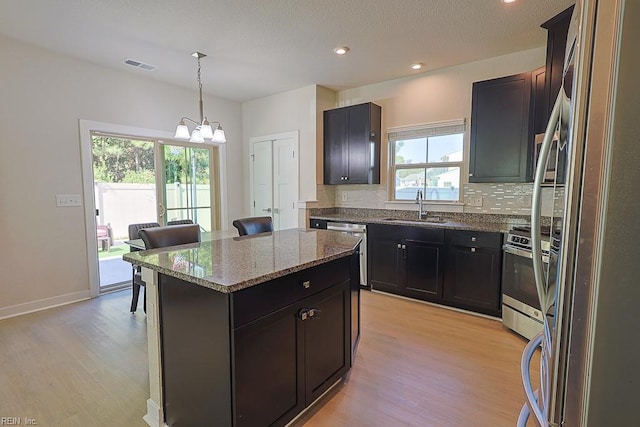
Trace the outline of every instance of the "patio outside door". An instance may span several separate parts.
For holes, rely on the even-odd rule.
[[[102,292],[130,285],[132,274],[130,264],[122,260],[123,253],[129,252],[129,247],[123,243],[128,239],[128,225],[134,223],[153,222],[157,221],[156,206],[155,141],[146,139],[92,132],[91,136],[94,195],[95,199],[97,248],[98,256],[99,287]]]
[[[172,221],[189,220],[200,225],[202,231],[207,232],[217,228],[217,217],[214,208],[217,204],[217,194],[216,187],[212,186],[217,175],[215,157],[217,153],[213,146],[196,146],[185,144],[162,142],[160,146],[160,155],[163,172],[161,176],[158,213],[161,223],[165,224]]]

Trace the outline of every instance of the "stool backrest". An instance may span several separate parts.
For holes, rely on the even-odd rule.
[[[238,229],[239,236],[250,235],[273,231],[273,227],[272,218],[268,216],[263,216],[261,217],[252,217],[237,219],[232,222],[233,226]]]
[[[178,245],[200,242],[200,227],[196,224],[186,224],[184,225],[174,225],[161,227],[147,228],[139,231],[140,238],[144,241],[146,249],[152,249]]]

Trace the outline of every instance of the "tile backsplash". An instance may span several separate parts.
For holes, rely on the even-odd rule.
[[[533,184],[529,183],[499,183],[475,184],[464,184],[463,188],[462,213],[530,215]],[[327,207],[350,208],[383,209],[388,208],[387,188],[383,185],[318,185],[318,207],[323,208]],[[562,207],[558,203],[554,206],[554,197],[553,188],[543,188],[542,197],[542,216],[550,216],[555,212],[554,216],[561,212]],[[443,211],[448,210],[446,205],[442,205]],[[562,192],[562,188],[556,191]],[[429,210],[434,211],[433,207]]]

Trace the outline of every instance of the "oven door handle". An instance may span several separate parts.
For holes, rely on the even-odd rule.
[[[530,259],[533,259],[533,255],[532,252],[504,245],[506,246],[503,247],[503,251],[510,254]],[[549,264],[549,257],[544,255],[543,254],[542,258],[543,263]]]

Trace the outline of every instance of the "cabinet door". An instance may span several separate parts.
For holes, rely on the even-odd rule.
[[[284,424],[305,407],[303,362],[303,353],[299,351],[298,344],[303,338],[302,322],[297,318],[297,307],[294,305],[250,323],[234,331],[235,413],[235,425],[251,427],[261,425]]]
[[[444,287],[444,299],[453,305],[496,316],[500,314],[501,253],[500,249],[494,249],[454,246],[449,247],[450,255]]]
[[[532,72],[532,105],[534,121],[533,122],[532,131],[533,135],[545,132],[548,120],[547,111],[548,108],[547,103],[548,102],[545,89],[545,79],[546,75],[545,71],[545,67],[541,67]]]
[[[347,162],[347,183],[352,184],[365,184],[369,183],[369,177],[372,172],[371,170],[370,145],[371,136],[370,131],[370,104],[362,104],[348,108],[349,120],[348,131],[348,142],[346,162]]]
[[[349,316],[351,304],[350,291],[350,282],[347,281],[315,296],[304,300],[302,309],[313,309],[316,314],[302,322],[304,329],[304,352],[306,405],[310,404],[332,385],[349,369],[351,352],[350,343],[350,333],[351,325],[349,321]]]
[[[441,258],[442,246],[419,241],[411,240],[403,240],[403,246],[406,276],[406,289],[408,294],[423,299],[434,300],[438,300],[442,298],[442,279]]]
[[[368,264],[369,268],[368,275],[368,281],[372,288],[392,292],[397,292],[400,284],[399,267],[401,252],[399,240],[378,239],[373,237],[369,239],[368,252]]]
[[[349,121],[348,112],[345,108],[324,111],[324,184],[344,184],[347,173],[347,150],[348,128]]]
[[[532,120],[530,107],[531,95],[531,72],[522,74],[474,83],[472,93],[472,116],[470,144],[469,182],[527,182],[531,179],[532,140],[530,136],[529,125]]]

